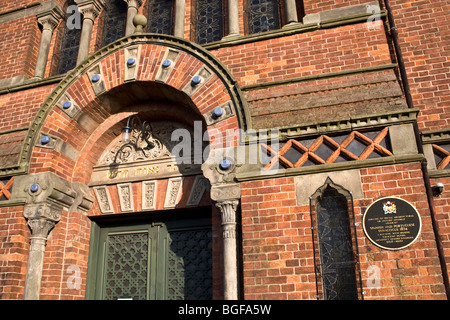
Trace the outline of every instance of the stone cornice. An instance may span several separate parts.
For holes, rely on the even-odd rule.
[[[444,142],[450,141],[450,130],[448,129],[443,129],[441,130],[425,131],[421,133],[422,138],[422,142],[425,144],[435,143]]]
[[[277,128],[260,131],[266,133],[267,132],[270,137],[276,135],[280,141],[296,138],[341,132],[371,128],[384,127],[391,125],[395,125],[415,122],[419,112],[419,108],[400,110],[379,114],[373,114],[359,117],[343,119],[337,119],[333,121],[316,123],[303,124],[298,126],[291,127]],[[253,135],[248,135],[247,138],[246,143],[251,143],[259,141],[260,137],[258,131]],[[262,138],[267,139],[267,135]]]

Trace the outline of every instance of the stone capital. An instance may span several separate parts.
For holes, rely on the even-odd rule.
[[[78,6],[79,10],[79,12],[83,14],[83,19],[91,19],[93,22],[105,5],[105,1],[103,0],[75,0],[75,2]]]
[[[54,1],[50,1],[42,4],[36,15],[38,23],[42,25],[44,30],[49,30],[53,31],[58,24],[60,19],[65,15],[61,7],[58,3]]]
[[[41,219],[31,219],[27,221],[27,223],[30,228],[32,232],[32,239],[42,240],[40,242],[39,240],[39,245],[45,245],[45,243],[50,232],[54,227],[56,223],[57,222],[51,221],[43,218]]]
[[[128,7],[131,7],[138,8],[142,5],[143,1],[144,0],[122,0],[127,3]]]

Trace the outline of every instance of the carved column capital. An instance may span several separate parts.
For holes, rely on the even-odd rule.
[[[43,3],[41,7],[38,11],[36,15],[39,24],[43,25],[43,30],[48,30],[53,31],[58,24],[60,19],[65,15],[60,5],[55,2],[51,1],[49,2]]]
[[[138,8],[142,5],[143,1],[144,0],[122,0],[127,3],[128,7],[131,7]]]
[[[104,0],[75,0],[75,2],[78,6],[79,12],[83,14],[83,19],[88,19],[94,21],[104,6],[105,4]]]
[[[226,239],[230,238],[235,239],[236,237],[236,211],[239,201],[237,200],[228,200],[224,201],[220,201],[215,203],[216,207],[221,211],[223,238]]]
[[[56,223],[57,222],[49,220],[47,219],[44,218],[40,219],[30,219],[27,223],[30,228],[32,231],[32,239],[40,239],[42,243],[39,243],[45,245],[45,243],[50,232],[54,227]]]

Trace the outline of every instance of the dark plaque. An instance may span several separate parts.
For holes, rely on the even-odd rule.
[[[373,202],[367,209],[363,217],[363,224],[364,232],[371,242],[384,249],[395,250],[403,249],[413,243],[419,235],[421,230],[421,218],[415,207],[408,202],[402,199],[394,197],[385,197]]]

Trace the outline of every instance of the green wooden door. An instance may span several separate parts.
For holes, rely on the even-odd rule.
[[[100,227],[93,242],[95,254],[95,266],[88,266],[96,270],[88,281],[94,281],[95,285],[89,284],[88,298],[107,300],[126,299],[140,300],[153,299],[159,300],[202,299],[212,299],[212,251],[211,228],[202,221],[169,221],[164,223],[133,224],[122,226],[113,225]]]

